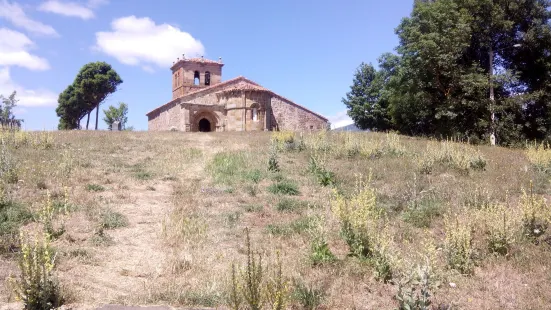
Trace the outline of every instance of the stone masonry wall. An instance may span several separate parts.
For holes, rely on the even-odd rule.
[[[210,86],[215,85],[221,82],[221,66],[217,64],[207,63],[185,62],[173,69],[172,77],[173,75],[173,99],[183,96],[186,94],[208,86],[205,85],[205,73],[210,71]],[[194,85],[194,75],[195,71],[198,71],[200,76],[199,81],[199,85]]]
[[[282,98],[275,96],[273,96],[271,100],[272,118],[271,130],[274,130],[276,126],[281,130],[297,130],[304,131],[325,129],[327,126],[327,121],[316,115]]]
[[[185,107],[196,105],[192,110],[199,109],[206,112],[210,110],[217,118],[217,130],[234,131],[240,131],[285,130],[291,130],[304,131],[326,129],[327,121],[321,117],[279,96],[266,91],[245,90],[238,90],[219,94],[221,88],[214,88],[197,94],[181,97],[160,108],[150,115],[148,124],[149,130],[169,130],[173,128],[182,131],[193,129],[197,118],[179,103],[183,103]],[[240,87],[242,82],[237,81],[228,83],[224,88]],[[253,108],[257,108],[257,120],[253,121]]]
[[[183,114],[181,109],[177,101],[173,101],[167,105],[162,107],[153,114],[149,115],[148,120],[148,130],[153,131],[170,130],[172,126],[179,130],[183,130],[183,125],[181,121]]]

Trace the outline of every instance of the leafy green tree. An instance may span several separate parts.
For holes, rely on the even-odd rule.
[[[2,104],[0,108],[0,118],[4,121],[13,120],[16,118],[15,117],[12,111],[16,106],[19,100],[17,99],[16,98],[16,91],[13,91],[11,95],[7,98],[0,95],[0,100]]]
[[[96,118],[95,129],[98,130],[99,110],[99,106],[108,96],[116,91],[119,85],[123,82],[115,70],[108,64],[104,62],[93,62],[85,65],[80,69],[73,83],[59,96],[57,113],[60,118],[60,123],[58,127],[61,129],[70,129],[79,128],[81,119],[87,115],[87,122],[86,127],[88,130],[90,114],[96,108]]]
[[[57,116],[61,118],[58,125],[58,130],[63,130],[80,129],[80,123],[82,119],[89,112],[89,107],[79,95],[79,92],[76,90],[74,85],[70,85],[58,96],[58,106],[56,109]]]
[[[118,121],[120,124],[120,129],[123,130],[126,128],[128,108],[128,105],[122,102],[120,102],[118,107],[110,106],[107,110],[103,110],[105,116],[103,119],[107,125],[109,130],[112,130],[112,125],[114,121]]]
[[[415,6],[411,17],[404,19],[397,29],[400,44],[397,50],[402,57],[400,72],[394,82],[391,96],[392,118],[398,130],[409,134],[439,136],[452,136],[460,134],[464,137],[481,136],[488,130],[489,113],[487,100],[483,99],[488,88],[488,81],[484,73],[476,63],[464,63],[463,52],[470,47],[472,16],[466,11],[460,10],[454,0],[440,0],[433,3],[419,1]]]
[[[363,63],[358,67],[354,76],[353,84],[346,96],[342,101],[348,108],[348,114],[359,129],[368,129],[380,131],[391,129],[391,122],[388,110],[388,97],[385,91],[386,80],[392,75],[393,67],[397,65],[398,59],[395,55],[389,54],[385,54],[378,60],[382,69],[378,71],[370,64]]]
[[[88,120],[89,118],[89,114],[95,107],[96,111],[96,117],[95,130],[98,130],[99,110],[99,106],[108,96],[116,91],[118,86],[123,82],[115,70],[108,64],[104,62],[93,62],[83,66],[75,78],[74,85],[82,98],[88,105]]]
[[[439,137],[457,137],[488,141],[489,134],[495,130],[500,144],[509,144],[526,139],[551,139],[551,0],[416,0],[410,16],[402,20],[396,30],[399,40],[397,57],[379,61],[379,72],[368,66],[356,73],[352,90],[343,102],[348,106],[350,115],[359,127],[381,127],[376,120],[388,121],[388,127],[406,134]],[[494,90],[494,100],[490,100],[490,87]],[[490,119],[495,112],[495,123]]]

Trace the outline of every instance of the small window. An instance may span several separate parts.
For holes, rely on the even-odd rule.
[[[314,126],[312,125],[310,125],[310,130],[313,130],[314,128]]]
[[[211,72],[207,71],[205,73],[205,85],[208,85],[206,86],[210,85],[210,73]]]
[[[200,75],[198,71],[195,71],[194,74],[194,85],[200,85]]]
[[[258,110],[255,106],[252,110],[252,120],[254,121],[258,121]]]

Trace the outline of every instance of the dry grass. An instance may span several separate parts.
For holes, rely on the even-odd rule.
[[[536,146],[523,150],[471,146],[451,141],[429,141],[390,134],[343,133],[281,134],[260,133],[90,132],[69,132],[1,133],[2,147],[0,157],[1,186],[0,233],[12,239],[1,246],[0,279],[16,273],[17,229],[29,231],[42,229],[44,200],[49,196],[49,207],[63,212],[48,212],[48,220],[56,230],[64,229],[52,244],[59,254],[55,273],[64,288],[70,288],[74,308],[89,308],[103,303],[155,304],[213,307],[227,305],[232,264],[243,265],[246,259],[245,229],[249,227],[251,241],[268,263],[280,252],[282,274],[289,285],[287,303],[297,309],[318,305],[327,309],[395,309],[399,287],[418,288],[406,279],[417,276],[417,266],[429,274],[432,305],[452,305],[458,309],[545,309],[551,302],[551,230],[551,208],[547,202],[549,157],[547,147]],[[343,234],[343,220],[350,222],[355,232],[372,244],[370,255],[349,255],[352,248]],[[5,284],[0,282],[0,303],[10,302],[10,307],[19,308]],[[279,172],[267,171],[272,143],[276,145]],[[274,270],[266,270],[265,283],[274,283]]]

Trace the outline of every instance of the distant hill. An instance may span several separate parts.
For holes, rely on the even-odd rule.
[[[350,124],[345,126],[333,129],[331,130],[334,131],[370,131],[368,130],[364,130],[360,129],[354,124]]]

